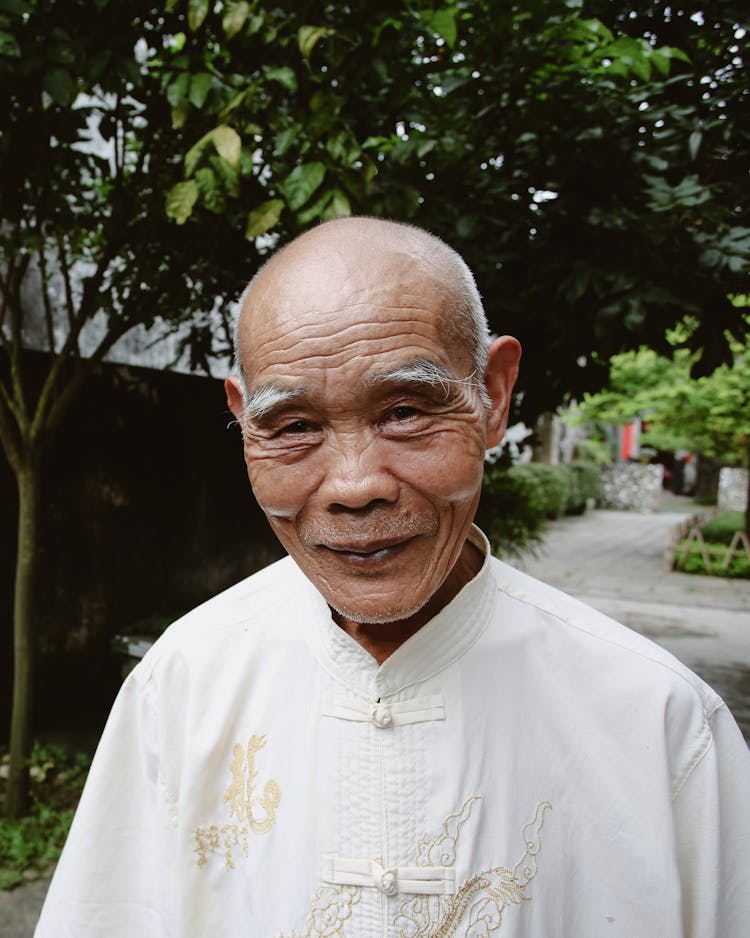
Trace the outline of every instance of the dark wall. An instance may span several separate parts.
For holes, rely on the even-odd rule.
[[[110,648],[113,635],[152,629],[167,622],[283,554],[251,494],[243,463],[239,430],[230,421],[220,380],[106,365],[89,382],[82,400],[71,414],[46,457],[40,547],[37,726],[40,730],[69,722],[103,719],[119,684],[119,662]],[[12,604],[17,500],[14,481],[4,457],[0,454],[0,740],[7,739],[12,673]],[[35,362],[40,369],[45,364],[41,356]]]

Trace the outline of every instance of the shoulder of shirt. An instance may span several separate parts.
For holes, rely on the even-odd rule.
[[[557,589],[493,557],[492,563],[498,590],[511,599],[527,607],[579,636],[584,644],[605,645],[613,663],[652,669],[652,677],[666,683],[676,692],[682,691],[701,707],[707,723],[716,711],[725,706],[723,700],[699,677],[664,648],[592,607]]]
[[[152,646],[137,667],[137,677],[143,680],[149,679],[159,664],[169,658],[194,652],[200,655],[202,649],[209,647],[215,640],[224,641],[235,632],[262,629],[266,625],[277,623],[282,616],[282,608],[285,602],[293,600],[299,586],[307,581],[292,559],[287,556],[237,583],[201,604],[171,624]]]

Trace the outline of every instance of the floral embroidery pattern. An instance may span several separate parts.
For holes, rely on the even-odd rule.
[[[344,885],[321,887],[315,894],[307,919],[304,933],[293,931],[287,936],[282,932],[277,938],[345,938],[344,925],[351,916],[353,905],[359,901],[361,893],[360,887]]]
[[[195,849],[198,867],[206,865],[210,853],[223,853],[227,871],[235,868],[235,849],[239,848],[246,859],[249,851],[249,838],[251,833],[258,835],[268,833],[274,825],[281,796],[280,786],[271,778],[264,785],[262,794],[256,796],[256,755],[266,745],[266,736],[252,735],[244,748],[240,743],[234,746],[230,771],[232,780],[223,797],[230,819],[234,818],[235,822],[222,825],[209,825],[196,828],[194,832]]]
[[[512,869],[497,867],[485,870],[466,881],[453,897],[415,897],[404,901],[394,922],[402,938],[484,938],[501,927],[503,914],[509,905],[516,905],[530,898],[523,890],[537,873],[536,858],[541,848],[541,833],[545,812],[552,807],[546,800],[538,805],[533,819],[523,827],[521,834],[525,849],[524,854]],[[476,798],[468,800],[458,815],[452,815],[444,825],[445,833],[432,841],[422,838],[417,861],[418,865],[434,865],[436,861],[427,850],[425,854],[421,849],[425,845],[445,843],[452,844],[455,857],[455,846],[461,826],[466,819]]]

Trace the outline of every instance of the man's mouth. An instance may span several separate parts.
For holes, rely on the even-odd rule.
[[[401,538],[390,538],[386,540],[376,540],[354,539],[356,540],[320,544],[322,548],[332,553],[345,562],[357,565],[370,565],[387,560],[397,555],[404,548],[415,539],[413,535]]]

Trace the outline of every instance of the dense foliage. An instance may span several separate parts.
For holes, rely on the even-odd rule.
[[[554,466],[538,463],[531,463],[508,466],[502,463],[488,464],[486,468],[477,522],[487,535],[494,553],[505,558],[517,557],[539,545],[546,522],[565,514],[580,514],[590,505],[600,500],[602,495],[600,472],[596,465],[580,462]]]
[[[69,754],[57,746],[41,746],[36,744],[31,753],[31,808],[27,816],[19,820],[0,820],[0,889],[10,889],[37,876],[49,874],[50,868],[60,856],[87,774],[91,758],[83,754]]]
[[[746,287],[750,238],[745,187],[749,133],[740,5],[641,3],[627,5],[555,0],[500,5],[483,0],[447,0],[417,8],[403,2],[335,4],[176,0],[168,5],[184,19],[165,57],[174,120],[194,143],[185,158],[185,179],[170,192],[168,211],[179,223],[198,224],[212,211],[227,215],[265,250],[318,220],[355,211],[411,219],[454,242],[476,270],[494,327],[519,335],[527,351],[522,375],[523,409],[532,415],[601,382],[605,375],[594,359],[648,341],[658,347],[667,328],[689,311],[700,324],[692,339],[704,371],[728,356],[724,328],[742,332],[744,324],[725,297]]]

